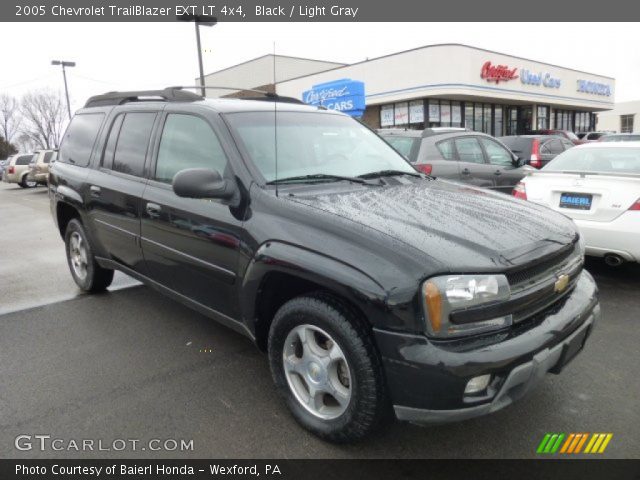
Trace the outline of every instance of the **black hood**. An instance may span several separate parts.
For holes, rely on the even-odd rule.
[[[344,191],[337,190],[329,193],[295,195],[291,200],[355,222],[385,234],[393,239],[424,253],[450,268],[480,269],[520,265],[551,254],[574,242],[577,238],[576,228],[571,220],[549,209],[502,194],[441,180],[415,179],[390,179],[395,184],[382,187],[364,186]]]

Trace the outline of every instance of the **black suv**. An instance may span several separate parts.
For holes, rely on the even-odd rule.
[[[558,373],[581,350],[600,313],[595,282],[583,268],[584,247],[572,221],[548,209],[496,193],[432,178],[419,172],[373,132],[345,114],[283,101],[271,94],[266,100],[206,99],[179,88],[153,92],[117,92],[91,98],[69,124],[50,176],[51,209],[65,243],[71,275],[82,290],[94,292],[106,289],[118,269],[254,340],[268,355],[275,384],[295,418],[305,427],[325,439],[346,442],[365,436],[393,412],[398,419],[426,423],[465,419],[496,411],[527,392],[547,372]]]

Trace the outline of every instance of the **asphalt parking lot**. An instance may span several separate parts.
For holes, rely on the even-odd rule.
[[[603,317],[585,349],[560,376],[549,375],[538,389],[517,403],[490,416],[459,423],[426,428],[397,423],[362,444],[339,446],[324,443],[297,426],[275,394],[266,359],[247,339],[119,274],[108,293],[95,296],[80,295],[67,270],[63,244],[50,217],[46,188],[25,190],[0,182],[0,414],[0,458],[120,457],[225,458],[531,458],[546,432],[612,432],[614,436],[603,456],[610,458],[637,458],[640,454],[640,380],[640,324],[640,267],[630,264],[613,270],[597,260],[587,262],[600,287]],[[14,445],[16,436],[40,434],[65,439],[103,439],[108,446],[115,439],[193,439],[193,451],[132,451],[17,450]]]

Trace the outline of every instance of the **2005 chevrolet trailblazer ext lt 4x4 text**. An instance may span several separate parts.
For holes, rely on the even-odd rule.
[[[548,372],[557,373],[582,349],[600,313],[595,282],[583,268],[584,248],[573,222],[554,211],[504,195],[440,180],[419,173],[375,133],[348,116],[269,95],[261,99],[207,99],[178,87],[148,92],[118,92],[92,97],[71,121],[50,174],[51,209],[65,243],[71,275],[82,290],[94,292],[106,289],[117,269],[252,338],[268,355],[275,385],[297,421],[316,435],[339,443],[364,437],[393,413],[398,419],[419,423],[454,421],[494,412],[523,395]]]

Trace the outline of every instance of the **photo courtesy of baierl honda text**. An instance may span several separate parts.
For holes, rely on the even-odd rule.
[[[606,4],[541,1],[523,10],[496,0],[464,4],[371,0],[189,2],[126,0],[19,1],[0,5],[0,37],[3,41],[0,86],[0,480],[34,480],[267,478],[341,480],[437,479],[446,480],[638,480],[640,473],[640,327],[640,87],[640,52],[636,52],[639,6],[619,0]]]

